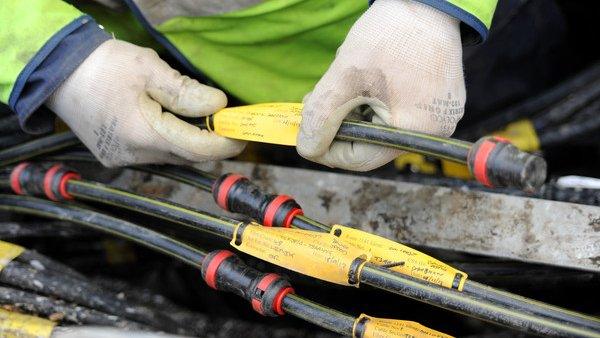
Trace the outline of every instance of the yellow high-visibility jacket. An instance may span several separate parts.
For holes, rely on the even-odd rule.
[[[221,13],[190,9],[188,1],[164,1],[170,8],[157,11],[152,1],[138,0],[123,0],[133,15],[149,34],[194,75],[201,80],[212,81],[232,95],[248,103],[271,101],[299,101],[316,83],[334,58],[336,50],[355,21],[368,7],[367,0],[248,0],[248,6]],[[38,133],[48,131],[52,126],[52,114],[47,110],[39,109],[56,88],[102,43],[111,37],[92,18],[73,6],[59,0],[0,0],[0,100],[18,114],[21,125],[27,132]],[[464,43],[483,41],[487,36],[497,0],[413,0],[428,4],[461,20]],[[126,32],[127,28],[114,29],[99,18],[99,22],[106,25],[108,33]],[[112,17],[118,19],[126,17],[120,14]],[[131,25],[126,20],[112,20]]]

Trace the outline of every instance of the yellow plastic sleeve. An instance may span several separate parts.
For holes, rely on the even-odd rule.
[[[360,338],[393,338],[397,337],[408,338],[452,338],[452,336],[428,328],[416,322],[372,317],[364,314],[361,314],[355,322],[353,330],[353,337]],[[364,329],[362,334],[357,333],[357,328],[360,322],[364,323]]]
[[[465,282],[467,278],[467,274],[419,251],[382,237],[360,230],[340,225],[334,225],[330,233],[349,243],[371,254],[370,262],[380,266],[387,266],[393,271],[448,288],[452,288],[455,284],[455,289],[462,291]]]
[[[20,246],[11,243],[0,241],[0,271],[10,262],[15,258],[19,256],[24,250],[24,248]]]
[[[232,246],[243,252],[276,265],[319,279],[338,284],[358,286],[359,283],[349,284],[349,278],[352,271],[359,276],[364,263],[370,259],[370,255],[364,251],[331,234],[298,229],[276,228],[265,227],[258,224],[249,224],[244,228],[239,239],[238,228],[245,225],[241,224],[236,228],[234,237],[231,242]],[[361,260],[358,266],[356,260]]]
[[[540,149],[540,142],[533,123],[528,119],[523,119],[511,123],[506,126],[505,129],[493,133],[493,135],[503,137],[509,140],[514,145],[521,150],[531,152],[536,151]]]
[[[0,309],[0,337],[7,338],[47,338],[51,336],[55,323],[49,320],[33,316],[7,311],[3,309]]]
[[[214,132],[222,136],[242,140],[284,145],[295,146],[301,119],[302,103],[265,103],[236,107],[226,108],[219,111],[213,115]]]

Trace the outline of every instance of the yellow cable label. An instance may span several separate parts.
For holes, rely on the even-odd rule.
[[[469,170],[467,165],[458,163],[452,161],[444,160],[440,160],[443,174],[447,177],[452,177],[461,179],[466,180],[473,178],[473,176]]]
[[[353,337],[358,338],[392,338],[396,337],[413,338],[452,338],[452,336],[430,329],[416,322],[372,317],[361,313],[361,316],[355,321],[353,329]]]
[[[438,170],[436,164],[429,161],[427,159],[424,155],[409,152],[399,155],[394,161],[395,167],[399,170],[404,170],[407,166],[410,171],[415,172],[426,174],[435,174]]]
[[[331,234],[298,229],[276,228],[266,227],[253,223],[248,225],[241,224],[236,227],[231,245],[241,251],[276,265],[316,278],[338,284],[358,286],[358,277],[363,266],[370,259],[370,255],[365,251],[358,248]],[[353,275],[356,283],[349,283]]]
[[[20,246],[11,243],[0,241],[0,271],[10,262],[15,258],[19,256],[24,250],[24,248]]]
[[[33,316],[7,311],[3,309],[0,309],[0,337],[7,338],[46,338],[50,337],[54,327],[56,324],[49,320]]]
[[[302,103],[263,103],[258,104],[227,108],[222,109],[213,115],[213,122],[214,132],[222,136],[236,139],[284,145],[295,146],[301,119]]]
[[[360,230],[340,225],[334,225],[330,233],[359,248],[371,254],[370,262],[380,266],[385,266],[396,272],[448,288],[452,288],[462,291],[465,282],[467,278],[467,274],[419,251],[385,238]]]
[[[537,134],[532,122],[528,119],[524,119],[508,124],[503,130],[492,133],[493,135],[503,137],[511,141],[511,143],[521,150],[530,152],[539,150],[540,144]]]

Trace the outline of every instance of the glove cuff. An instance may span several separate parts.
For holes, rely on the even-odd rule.
[[[96,23],[91,17],[84,15],[75,20],[55,34],[31,60],[19,76],[8,105],[17,113],[21,127],[27,132],[36,134],[51,131],[53,127],[53,115],[46,109],[38,109],[84,60],[101,44],[110,38]]]

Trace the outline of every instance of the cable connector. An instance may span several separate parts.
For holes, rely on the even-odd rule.
[[[278,275],[273,273],[262,273],[257,270],[246,265],[241,259],[231,252],[226,250],[218,250],[209,253],[203,261],[201,270],[203,278],[211,288],[223,291],[231,292],[240,296],[249,301],[255,311],[265,316],[279,316],[285,314],[282,305],[283,300],[287,294],[295,293],[289,282]]]
[[[291,196],[283,195],[265,194],[259,187],[244,176],[229,173],[223,175],[216,179],[212,187],[212,193],[215,200],[220,207],[231,212],[244,214],[249,216],[266,226],[290,227],[294,217],[298,215],[303,215],[303,211],[297,202]]]
[[[468,154],[467,162],[470,170],[479,182],[488,187],[517,187],[527,191],[531,191],[540,187],[544,182],[546,178],[546,162],[540,157],[521,151],[507,140],[496,136],[485,137],[474,143]]]
[[[18,165],[11,171],[10,178],[10,186],[15,193],[21,195],[32,195],[37,196],[42,195],[54,201],[67,200],[74,199],[67,191],[66,184],[71,179],[80,179],[80,175],[76,172],[61,164],[56,164],[49,167],[38,164],[34,164],[27,162],[23,162]]]

